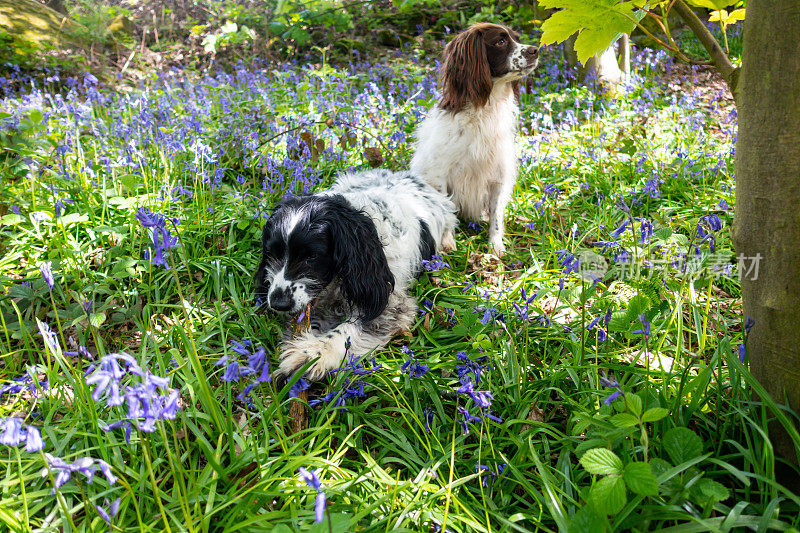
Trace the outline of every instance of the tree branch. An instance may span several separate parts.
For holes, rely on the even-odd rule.
[[[683,0],[675,0],[672,7],[689,27],[709,54],[713,64],[716,69],[722,76],[728,85],[735,98],[738,77],[740,68],[733,65],[729,58],[714,36],[703,23],[697,15],[685,4]]]

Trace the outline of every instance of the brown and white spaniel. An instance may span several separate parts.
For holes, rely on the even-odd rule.
[[[495,24],[479,23],[457,35],[445,48],[440,72],[441,98],[417,129],[414,155],[411,164],[411,169],[439,191],[450,195],[464,218],[478,220],[488,214],[490,246],[499,254],[504,251],[504,212],[513,192],[517,174],[517,159],[515,145],[516,119],[518,108],[519,80],[538,65],[539,50],[536,46],[521,44],[517,33],[507,27]],[[453,235],[447,235],[443,243],[448,248],[454,248]]]

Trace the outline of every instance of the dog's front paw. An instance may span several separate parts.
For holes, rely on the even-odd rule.
[[[442,249],[445,253],[449,253],[455,251],[457,246],[453,234],[450,232],[448,232],[443,235],[441,245]]]
[[[506,250],[502,240],[502,236],[491,239],[489,244],[492,251],[499,257],[503,255]]]
[[[310,361],[316,360],[306,371],[304,377],[311,380],[321,380],[332,370],[339,368],[344,354],[344,345],[340,348],[335,345],[332,337],[319,337],[311,333],[307,332],[284,343],[281,348],[280,353],[281,361],[275,374],[280,377],[290,376]]]

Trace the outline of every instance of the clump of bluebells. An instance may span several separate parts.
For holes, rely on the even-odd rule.
[[[34,396],[38,395],[40,390],[42,391],[47,389],[49,385],[46,379],[41,380],[36,376],[35,369],[29,368],[26,373],[19,377],[12,380],[0,387],[0,399],[7,395],[12,396],[22,392],[26,392]]]
[[[127,404],[127,414],[123,419],[107,424],[100,424],[101,429],[108,431],[125,427],[126,442],[130,442],[131,428],[135,427],[141,431],[149,433],[155,431],[157,420],[173,420],[177,417],[179,395],[177,390],[169,387],[169,379],[152,374],[148,369],[142,368],[132,356],[124,353],[111,353],[101,357],[98,365],[92,365],[86,372],[85,383],[95,387],[91,398],[96,402],[104,401],[106,407],[111,408]]]
[[[150,260],[153,265],[162,267],[166,270],[171,269],[164,255],[164,252],[176,247],[178,242],[177,236],[173,237],[167,225],[167,221],[163,215],[151,212],[148,208],[144,207],[137,211],[135,217],[139,220],[143,227],[152,229],[151,236],[153,250],[152,253],[146,252],[146,257]],[[175,227],[181,222],[176,218],[172,218],[172,223]]]
[[[251,406],[252,401],[250,395],[253,389],[260,384],[271,382],[269,361],[266,354],[266,349],[262,346],[255,350],[249,340],[236,341],[231,339],[229,348],[232,353],[225,354],[216,362],[216,366],[225,366],[225,371],[221,379],[225,382],[238,382],[246,377],[249,381],[237,398]],[[237,355],[247,359],[244,364],[240,364]]]
[[[445,262],[440,255],[434,254],[430,260],[422,260],[422,264],[425,271],[431,272],[440,270],[449,269],[450,267],[449,263]]]
[[[428,365],[421,363],[417,360],[413,351],[406,346],[401,347],[401,353],[408,357],[407,359],[401,367],[401,372],[408,374],[412,378],[420,379],[431,370]]]
[[[19,446],[25,442],[25,452],[37,452],[43,450],[44,444],[40,431],[36,427],[24,425],[22,419],[17,417],[10,417],[0,421],[0,427],[2,427],[2,433],[0,433],[0,444],[11,447]]]

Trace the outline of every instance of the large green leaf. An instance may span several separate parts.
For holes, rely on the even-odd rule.
[[[612,475],[600,479],[593,483],[590,489],[590,497],[595,508],[599,512],[608,515],[616,514],[623,508],[627,500],[626,496],[625,483],[622,477],[618,475]]]
[[[547,9],[561,9],[549,17],[542,26],[543,34],[541,40],[542,44],[552,44],[562,42],[577,32],[578,36],[575,42],[575,48],[579,61],[584,64],[590,57],[606,48],[623,34],[630,33],[645,13],[641,8],[647,3],[641,0],[624,1],[614,0],[540,0],[540,6]]]
[[[596,448],[588,450],[580,459],[580,462],[589,473],[597,475],[614,474],[618,474],[622,472],[623,465],[621,461],[615,453],[605,448]]]
[[[632,462],[625,466],[623,477],[628,488],[633,492],[639,495],[646,496],[654,496],[658,494],[658,486],[655,475],[652,471],[650,464],[642,462]]]
[[[664,447],[674,464],[678,465],[701,455],[702,453],[702,441],[694,432],[684,427],[677,427],[670,430],[664,435],[663,442]]]
[[[687,0],[688,5],[689,4],[697,7],[701,7],[709,9],[713,11],[718,11],[736,3],[739,0]]]

